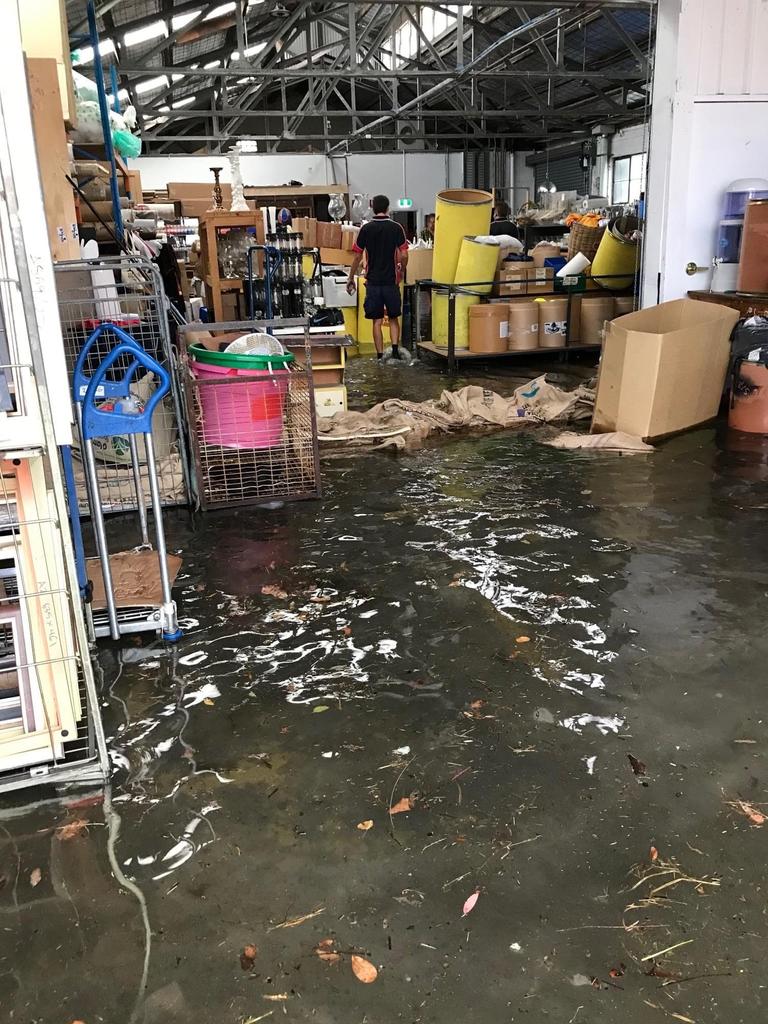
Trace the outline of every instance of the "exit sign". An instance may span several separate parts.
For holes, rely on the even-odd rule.
[[[413,199],[405,197],[398,199],[398,209],[411,209],[413,206]]]

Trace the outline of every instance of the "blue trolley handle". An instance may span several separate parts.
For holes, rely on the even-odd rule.
[[[83,402],[90,379],[85,375],[84,368],[86,360],[93,346],[102,334],[109,330],[117,336],[120,344],[133,346],[137,356],[145,352],[130,334],[111,322],[103,322],[95,329],[84,344],[78,356],[73,373],[73,396],[75,404]],[[101,386],[101,393],[96,397],[100,398],[113,398],[126,396],[129,392],[131,378],[137,364],[135,360],[128,368],[121,381],[105,381]]]
[[[168,372],[147,353],[139,349],[133,339],[116,346],[101,363],[88,384],[83,402],[82,427],[84,440],[100,437],[119,435],[150,434],[153,414],[156,407],[170,390],[170,378]],[[136,355],[132,370],[140,367],[155,374],[159,381],[159,385],[150,397],[142,412],[133,414],[102,410],[95,405],[97,398],[103,396],[102,383],[106,373],[119,358],[127,354]]]

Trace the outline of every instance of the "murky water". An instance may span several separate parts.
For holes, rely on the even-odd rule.
[[[542,447],[530,432],[449,441],[414,455],[368,454],[327,462],[323,503],[168,519],[169,542],[185,556],[180,584],[187,635],[176,649],[129,643],[102,650],[103,706],[114,767],[109,814],[98,802],[70,809],[5,800],[0,831],[0,1003],[10,1021],[219,1024],[278,1019],[339,1024],[539,1022],[754,1022],[766,1011],[764,862],[768,834],[726,801],[765,802],[765,706],[768,450],[757,441],[737,451],[711,429],[671,441],[650,457],[565,453]],[[432,372],[363,371],[369,393],[436,392],[447,383]],[[378,966],[378,980],[363,986],[351,971],[352,953]],[[91,823],[80,835],[60,839],[52,829],[81,817]],[[343,957],[324,962],[313,950],[328,937]],[[239,955],[248,943],[259,949],[251,969],[242,969]],[[477,905],[462,919],[463,903],[479,889]],[[389,815],[405,796],[413,809]]]

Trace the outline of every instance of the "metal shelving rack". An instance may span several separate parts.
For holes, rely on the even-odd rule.
[[[107,773],[106,751],[76,573],[58,446],[72,444],[71,406],[29,107],[17,11],[14,4],[0,5],[0,29],[8,47],[0,66],[0,420],[0,792],[37,784],[102,780]]]

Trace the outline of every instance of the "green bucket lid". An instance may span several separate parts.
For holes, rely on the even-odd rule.
[[[199,343],[190,345],[189,352],[191,357],[197,362],[204,364],[222,366],[237,369],[245,369],[264,370],[285,368],[296,359],[291,352],[280,355],[240,354],[229,352],[220,352],[207,349]]]

